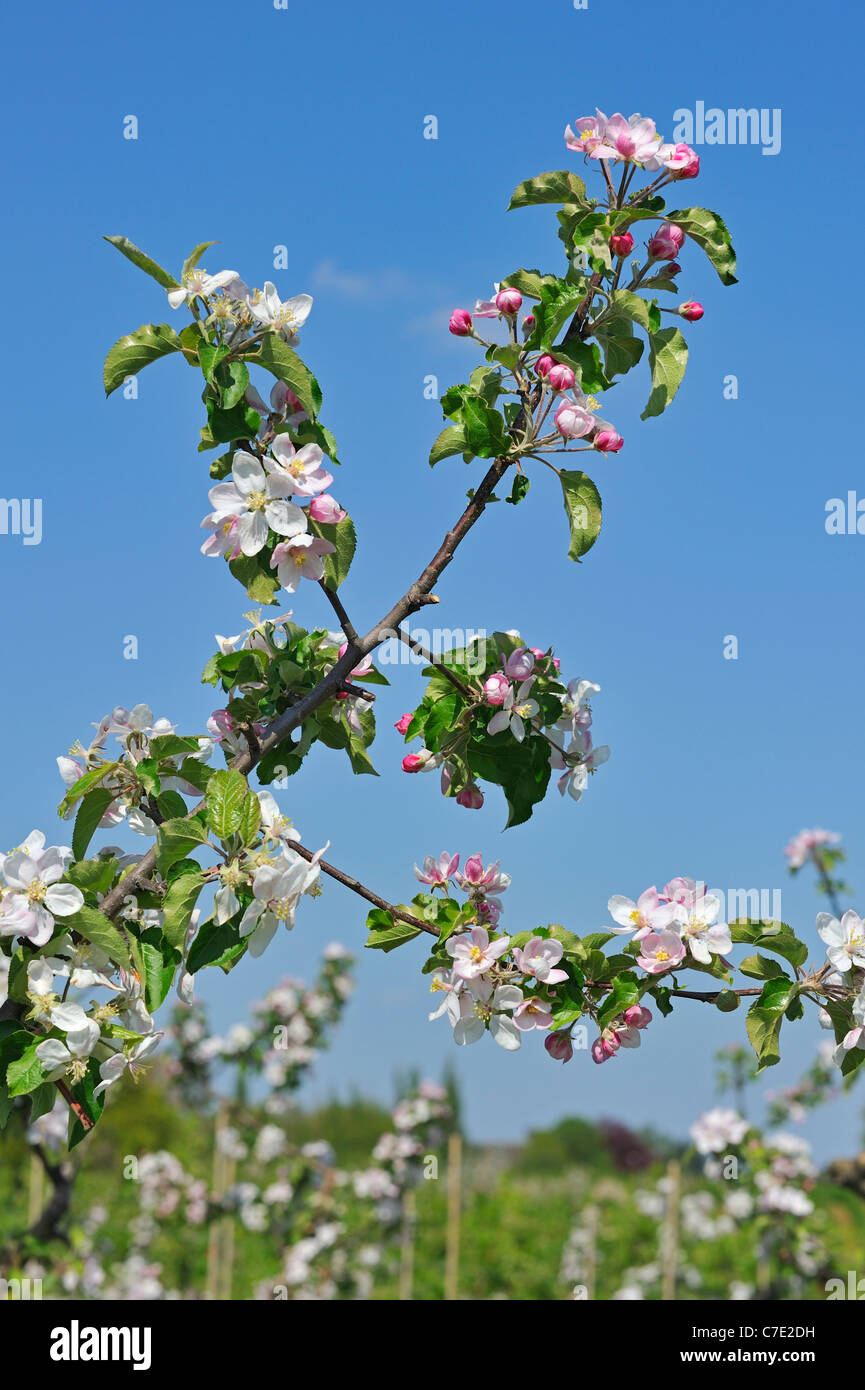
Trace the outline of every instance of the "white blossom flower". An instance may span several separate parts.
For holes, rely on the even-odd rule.
[[[832,914],[825,912],[818,913],[816,921],[818,934],[827,946],[827,957],[836,970],[845,973],[855,966],[858,970],[865,968],[865,926],[860,916],[852,909],[845,912],[839,922]]]
[[[71,859],[71,851],[64,847],[51,846],[32,855],[25,847],[4,857],[3,872],[8,887],[12,890],[6,908],[15,918],[21,908],[26,919],[23,925],[11,926],[0,916],[0,935],[20,934],[36,946],[43,946],[54,933],[54,918],[70,916],[77,912],[84,903],[84,896],[76,886],[58,883]]]
[[[275,286],[271,281],[266,281],[262,290],[253,292],[247,299],[248,307],[258,322],[280,333],[288,341],[292,340],[308,318],[313,302],[312,296],[301,294],[281,302]]]
[[[153,1032],[136,1043],[111,1056],[100,1065],[100,1081],[94,1089],[94,1096],[99,1095],[117,1082],[127,1070],[134,1079],[145,1070],[143,1062],[158,1046],[163,1034],[162,1032]]]
[[[185,302],[190,302],[199,296],[206,297],[240,279],[236,271],[224,270],[211,276],[201,267],[189,272],[184,276],[180,287],[168,290],[167,295],[169,304],[172,309],[177,309]]]
[[[268,527],[281,536],[292,537],[306,531],[308,519],[302,509],[288,499],[294,489],[292,478],[279,470],[267,473],[257,457],[239,450],[234,456],[231,481],[220,482],[209,491],[209,498],[214,510],[201,524],[206,527],[219,527],[230,518],[237,518],[237,542],[243,554],[249,556],[257,554],[267,543]]]

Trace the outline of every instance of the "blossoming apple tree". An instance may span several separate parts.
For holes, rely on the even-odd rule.
[[[219,639],[202,676],[221,696],[206,730],[184,733],[146,707],[116,708],[58,764],[67,789],[58,811],[73,822],[70,847],[51,845],[35,830],[1,859],[0,942],[8,961],[8,996],[0,1025],[0,1116],[20,1095],[31,1095],[34,1118],[52,1108],[58,1089],[70,1109],[72,1146],[98,1121],[106,1091],[144,1066],[163,1036],[152,1018],[175,983],[185,998],[198,971],[262,953],[325,873],[370,903],[368,947],[388,951],[427,936],[431,951],[424,967],[460,1045],[489,1036],[509,1050],[538,1030],[551,1057],[567,1060],[580,1019],[596,1028],[591,1054],[600,1063],[639,1043],[655,1009],[668,1015],[677,999],[697,999],[727,1012],[752,995],[746,1029],[762,1066],[777,1062],[780,1025],[802,1015],[806,1001],[828,1010],[839,1042],[861,1033],[865,934],[855,913],[821,923],[830,961],[806,972],[808,949],[783,922],[718,922],[720,904],[691,879],[610,900],[610,929],[581,936],[563,925],[543,925],[504,934],[499,922],[508,876],[476,855],[430,858],[418,873],[425,890],[397,905],[326,860],[284,817],[267,785],[296,776],[315,741],[344,752],[355,775],[372,772],[377,649],[386,641],[413,643],[403,622],[438,599],[434,589],[500,489],[518,507],[538,474],[552,472],[562,492],[569,558],[582,563],[601,532],[602,498],[592,474],[623,449],[623,437],[599,400],[648,353],[650,384],[643,419],[660,415],[678,392],[689,353],[681,327],[704,317],[701,305],[681,296],[676,282],[693,247],[705,252],[723,284],[735,284],[733,247],[722,218],[701,206],[666,206],[699,172],[699,157],[687,146],[665,144],[650,119],[597,113],[564,132],[568,152],[582,162],[592,187],[570,167],[530,178],[515,189],[509,207],[553,206],[564,253],[563,274],[523,268],[501,275],[489,298],[453,312],[449,327],[477,357],[467,379],[442,395],[445,424],[428,454],[431,466],[456,456],[485,470],[430,560],[366,633],[354,627],[346,588],[357,537],[337,475],[340,450],[323,417],[321,388],[297,349],[313,301],[303,293],[282,300],[272,282],[252,291],[234,269],[208,274],[199,263],[214,242],[195,247],[176,279],[123,236],[105,238],[165,292],[171,321],[144,325],[115,343],[104,365],[107,394],[160,357],[176,357],[202,376],[205,417],[198,449],[212,458],[203,555],[226,565],[256,607],[247,631]],[[491,638],[428,660],[424,692],[396,726],[412,748],[402,760],[405,773],[439,770],[443,794],[464,809],[478,808],[493,785],[504,792],[509,827],[527,821],[555,774],[559,791],[578,801],[609,751],[592,740],[592,680],[563,680],[555,654],[502,625]],[[334,611],[335,630],[307,629],[290,616],[263,617],[286,593],[302,614],[304,586],[319,585]],[[152,842],[142,855],[129,855],[92,837],[121,824]],[[753,949],[737,969],[758,984],[735,988],[729,952],[741,942]],[[683,988],[680,977],[694,971],[713,977],[709,991]],[[842,1066],[856,1067],[865,1051],[850,1045]]]

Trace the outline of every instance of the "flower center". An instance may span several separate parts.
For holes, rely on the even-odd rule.
[[[666,961],[670,959],[670,953],[662,949],[656,952],[656,960],[661,961]]]
[[[37,878],[31,881],[27,887],[26,894],[28,901],[32,903],[43,903],[47,890],[47,885]]]
[[[290,899],[277,900],[272,904],[271,909],[274,915],[279,921],[284,922],[289,918],[292,908],[292,904]]]
[[[475,945],[470,948],[469,955],[471,960],[476,963],[480,962],[483,958],[483,951],[479,946]]]
[[[247,498],[247,509],[250,511],[263,511],[268,501],[266,493],[262,490],[256,490],[249,494]]]

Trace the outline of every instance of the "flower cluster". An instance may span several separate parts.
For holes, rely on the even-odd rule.
[[[616,925],[608,929],[615,935],[628,935],[641,946],[636,961],[647,974],[660,975],[681,966],[688,955],[703,965],[710,965],[713,955],[722,957],[733,948],[728,924],[716,920],[722,908],[721,900],[706,892],[705,885],[680,876],[672,880],[659,892],[654,886],[644,891],[636,901],[621,895],[613,895],[608,901],[608,909]]]

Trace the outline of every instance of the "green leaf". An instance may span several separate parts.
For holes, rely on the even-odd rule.
[[[730,285],[738,283],[734,272],[736,268],[736,257],[729,232],[723,220],[718,214],[703,208],[696,207],[688,209],[672,211],[665,215],[667,221],[681,227],[704,251],[717,272],[723,284]]]
[[[755,919],[738,919],[730,924],[731,936],[734,943],[746,943],[782,956],[795,966],[802,966],[808,955],[808,947],[795,936],[791,929],[786,923]]]
[[[168,324],[146,324],[118,340],[109,351],[106,357],[103,370],[103,380],[106,397],[111,395],[130,375],[134,375],[155,360],[180,350],[182,346],[180,338]]]
[[[161,285],[166,290],[180,288],[178,281],[124,236],[104,236],[103,239],[114,246],[120,253]]]
[[[507,732],[491,735],[485,735],[481,741],[470,746],[467,755],[468,765],[477,778],[500,785],[506,797],[509,812],[506,829],[522,823],[530,819],[534,806],[544,798],[550,777],[549,746],[541,737],[528,736],[521,745]]]
[[[640,995],[639,984],[634,976],[622,975],[614,979],[612,989],[598,1012],[597,1019],[599,1028],[603,1029],[607,1023],[627,1009],[639,1003]]]
[[[63,927],[74,931],[107,953],[111,959],[128,970],[132,964],[127,943],[122,933],[112,921],[95,908],[84,905],[74,914],[63,919]]]
[[[570,366],[577,374],[582,389],[587,395],[609,389],[610,383],[602,367],[600,351],[597,343],[583,342],[577,337],[566,338],[562,343],[553,345],[552,350],[556,360]]]
[[[229,561],[230,572],[244,587],[248,596],[256,603],[274,605],[278,602],[274,596],[280,587],[276,571],[263,569],[260,554],[256,556],[241,555]]]
[[[529,490],[531,481],[528,475],[521,473],[515,473],[510,494],[504,501],[516,505],[523,500]]]
[[[768,980],[782,976],[784,972],[777,962],[758,953],[747,957],[739,963],[739,969],[741,973],[752,978]]]
[[[321,523],[311,519],[309,525],[311,533],[330,542],[336,547],[334,552],[323,557],[325,582],[332,589],[337,589],[347,576],[355,553],[357,540],[355,526],[349,515],[337,523]]]
[[[168,820],[158,828],[156,846],[156,861],[158,870],[164,875],[173,864],[187,856],[187,852],[208,841],[208,830],[197,817]]]
[[[746,1020],[747,1033],[758,1060],[760,1070],[780,1062],[779,1037],[784,1012],[764,1009],[757,1000],[749,1009]]]
[[[450,425],[443,429],[434,442],[430,451],[429,463],[432,467],[443,458],[453,455],[471,452],[463,427],[459,425]]]
[[[617,317],[603,322],[594,333],[604,353],[604,372],[607,378],[625,374],[638,364],[642,357],[644,349],[644,341],[635,335],[632,324],[629,320]]]
[[[799,985],[784,974],[767,980],[757,1002],[761,1010],[774,1013],[784,1013],[799,993]]]
[[[593,481],[583,471],[562,469],[560,473],[565,508],[570,528],[570,544],[567,556],[577,562],[594,544],[601,530],[602,508],[600,495]]]
[[[72,1095],[95,1126],[103,1111],[107,1092],[103,1091],[98,1097],[94,1094],[96,1085],[100,1082],[99,1063],[96,1058],[90,1057],[87,1072],[82,1081],[72,1087]],[[75,1112],[70,1109],[70,1124],[67,1145],[70,1150],[74,1148],[92,1131],[85,1129]]]
[[[501,283],[502,288],[511,287],[518,289],[522,294],[538,301],[542,296],[542,285],[547,284],[552,284],[556,283],[556,277],[549,275],[544,276],[538,270],[527,270],[521,268],[505,278]]]
[[[115,798],[116,792],[100,787],[86,794],[82,800],[77,813],[72,838],[72,849],[75,860],[80,860],[84,858],[91,839],[106,811]]]
[[[118,869],[117,860],[112,858],[104,858],[82,859],[68,867],[65,877],[84,893],[105,895],[113,885]]]
[[[164,914],[163,933],[169,944],[179,950],[183,948],[193,909],[206,880],[202,871],[198,868],[197,872],[184,873],[170,884],[162,902],[162,910]]]
[[[314,420],[322,404],[321,390],[315,378],[297,354],[276,334],[269,333],[258,346],[256,354],[248,357],[248,361],[262,366],[291,389],[302,405],[307,414]]]
[[[206,814],[208,824],[218,838],[223,840],[239,829],[244,813],[244,805],[248,790],[246,780],[239,772],[225,769],[214,773],[208,784],[206,795]]]
[[[30,1124],[53,1109],[57,1099],[57,1091],[53,1083],[43,1083],[30,1092],[31,1107],[29,1118]]]
[[[420,928],[393,918],[390,913],[382,909],[374,909],[367,915],[366,924],[370,931],[370,935],[365,943],[366,947],[389,952],[420,934]]]
[[[660,328],[661,319],[659,310],[654,301],[650,302],[646,300],[641,296],[627,290],[621,289],[613,292],[611,298],[615,310],[636,323],[650,334],[657,333]]]
[[[193,974],[208,966],[218,966],[239,955],[247,948],[248,938],[240,939],[237,923],[229,922],[218,925],[211,920],[202,925],[190,949],[186,964],[187,970]]]
[[[236,833],[240,836],[241,842],[245,847],[251,845],[257,834],[261,824],[261,806],[258,798],[253,791],[248,789],[242,806],[240,819]]]
[[[192,270],[197,267],[202,256],[210,247],[219,244],[215,241],[199,243],[183,262],[181,280]]]
[[[199,742],[197,737],[170,734],[155,737],[150,742],[150,756],[158,763],[167,758],[173,758],[190,753],[197,753],[199,749]]]
[[[144,968],[142,980],[146,1007],[152,1014],[162,1005],[172,985],[176,970],[181,960],[181,953],[164,938],[162,931],[158,928],[148,928],[139,938],[140,957]]]
[[[670,327],[650,335],[650,364],[652,375],[652,390],[646,406],[640,418],[645,419],[662,414],[677,392],[685,371],[688,357],[688,347],[678,327]]]
[[[519,184],[512,195],[508,206],[508,210],[541,204],[577,204],[586,209],[590,207],[584,181],[569,170],[543,172]]]
[[[6,1082],[10,1096],[14,1097],[30,1093],[45,1082],[45,1073],[36,1053],[36,1048],[41,1039],[34,1038],[22,1054],[9,1064],[6,1076]]]

